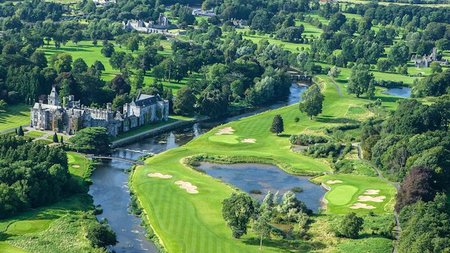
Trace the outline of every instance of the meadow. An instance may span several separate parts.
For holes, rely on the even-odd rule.
[[[4,109],[0,109],[0,133],[5,132],[12,131],[19,126],[21,126],[29,124],[30,120],[30,107],[27,105],[23,104],[20,104],[16,105],[7,105]]]
[[[257,241],[252,233],[239,240],[233,239],[230,231],[223,220],[221,213],[221,201],[237,189],[185,165],[186,158],[199,155],[213,160],[218,159],[228,161],[272,163],[290,173],[305,175],[323,175],[332,172],[327,159],[318,159],[292,152],[288,138],[291,134],[308,133],[323,134],[324,129],[348,123],[358,122],[372,115],[364,106],[369,100],[348,95],[344,92],[339,93],[337,87],[344,89],[344,83],[334,83],[328,76],[320,76],[317,80],[320,84],[325,97],[323,113],[312,120],[298,110],[298,104],[269,111],[219,126],[182,147],[170,150],[148,159],[145,166],[137,167],[132,176],[131,186],[138,198],[146,219],[169,252],[258,252]],[[380,189],[387,189],[385,193],[391,199],[395,192],[390,192],[390,185],[373,177],[363,177],[357,192],[364,190],[375,182]],[[269,130],[273,117],[278,114],[284,118],[285,132],[279,136],[271,134]],[[284,241],[274,239],[264,250],[268,252],[283,252],[290,249]],[[382,89],[378,89],[376,94],[386,108],[395,108],[397,98],[382,94]],[[186,181],[197,187],[198,193],[192,195],[173,183],[179,180]],[[298,241],[293,244],[309,249],[319,247],[314,239],[310,241]],[[346,213],[354,209],[330,206],[327,212]],[[173,177],[168,179],[149,177],[148,173],[159,172]],[[390,204],[379,213],[392,212]],[[326,245],[321,247],[335,247],[335,245]],[[321,223],[313,223],[313,228]],[[299,122],[295,121],[296,116],[300,118]],[[362,213],[366,210],[355,210]],[[244,141],[250,139],[253,143]]]

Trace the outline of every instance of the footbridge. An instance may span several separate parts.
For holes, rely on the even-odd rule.
[[[131,163],[137,165],[144,165],[144,162],[139,160],[135,160],[126,158],[118,157],[106,156],[102,156],[88,155],[87,157],[91,159],[103,159],[119,161]]]

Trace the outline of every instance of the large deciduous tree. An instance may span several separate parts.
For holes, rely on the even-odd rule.
[[[255,212],[255,208],[253,200],[248,194],[244,193],[233,193],[230,198],[225,199],[223,202],[222,213],[225,220],[232,231],[233,238],[239,238],[243,235],[247,233],[247,226],[251,218]]]
[[[175,96],[174,102],[173,109],[176,114],[183,115],[191,115],[193,114],[195,109],[194,106],[196,102],[196,98],[192,91],[190,87],[184,87],[181,88],[178,92],[176,98]]]
[[[356,66],[352,68],[352,70],[349,82],[347,88],[348,93],[350,94],[354,94],[358,97],[363,94],[367,92],[370,84],[374,78],[367,65],[356,65]]]
[[[312,119],[313,116],[316,116],[322,112],[322,109],[324,97],[320,90],[320,88],[316,83],[308,88],[302,96],[302,101],[299,106],[300,110],[300,111],[304,112]]]
[[[100,127],[89,127],[81,130],[77,132],[75,136],[71,138],[71,143],[73,144],[73,148],[77,150],[82,152],[100,154],[105,153],[109,153],[110,149],[110,142],[108,134],[106,128]]]
[[[337,229],[336,227],[336,232],[338,236],[340,236],[350,238],[356,238],[359,236],[359,232],[363,229],[362,228],[364,222],[363,218],[357,216],[355,213],[351,212],[352,213],[347,214],[338,225]]]

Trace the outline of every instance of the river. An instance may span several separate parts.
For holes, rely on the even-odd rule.
[[[100,205],[104,212],[96,217],[100,220],[107,219],[112,229],[116,232],[118,243],[109,249],[117,253],[138,253],[145,252],[156,253],[158,251],[151,241],[147,240],[145,236],[145,229],[141,225],[141,219],[129,213],[130,197],[130,192],[128,186],[128,182],[130,163],[115,160],[111,161],[104,161],[96,167],[91,177],[92,181],[90,188],[89,193],[93,198],[95,205]],[[209,129],[202,129],[196,124],[192,127],[175,131],[150,138],[143,139],[135,143],[114,150],[112,156],[136,160],[141,157],[148,154],[157,154],[162,152],[185,144]],[[301,95],[306,89],[304,86],[292,85],[290,90],[291,92],[287,101],[281,102],[266,108],[227,119],[226,122],[236,120],[265,110],[272,109],[296,103],[300,100]]]

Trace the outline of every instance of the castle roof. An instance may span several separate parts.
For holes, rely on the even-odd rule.
[[[158,103],[156,102],[162,99],[158,95],[154,96],[156,95],[139,94],[136,100],[131,103],[132,105],[141,106],[148,106]]]

